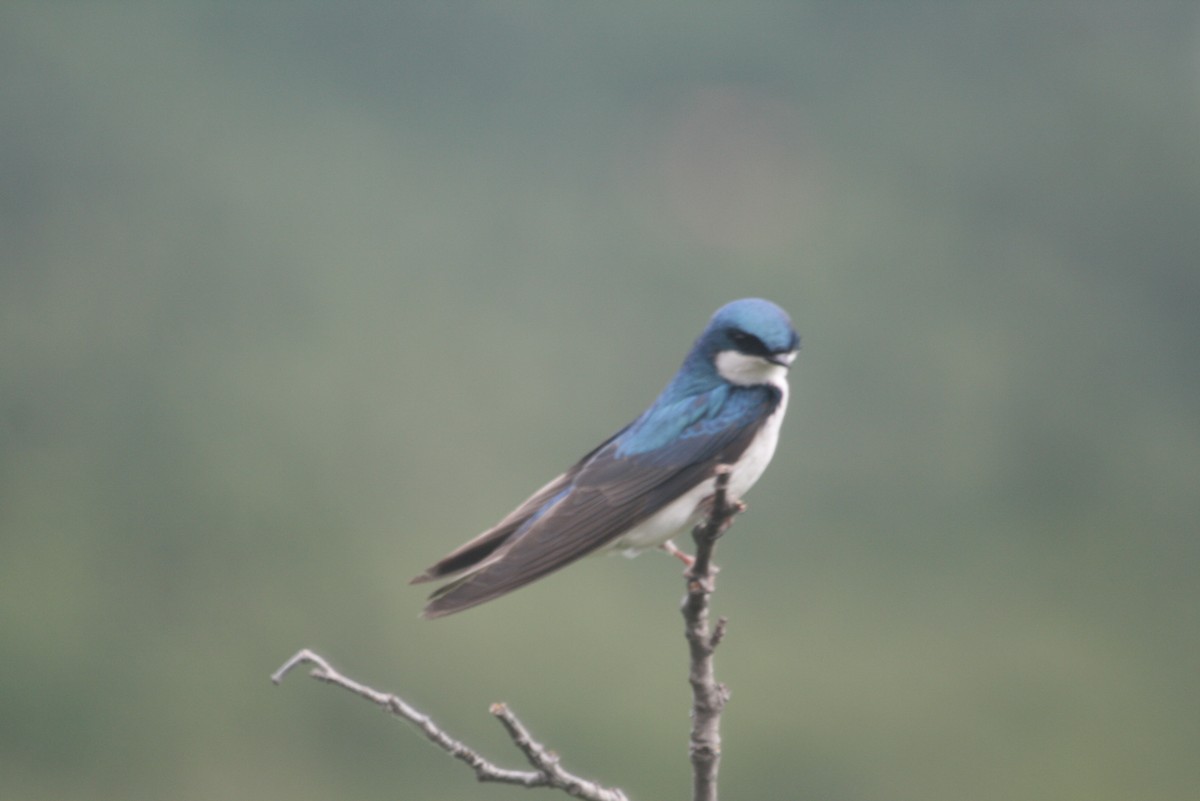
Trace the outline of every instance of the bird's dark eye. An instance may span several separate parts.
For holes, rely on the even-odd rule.
[[[743,331],[734,329],[729,332],[730,338],[737,350],[747,355],[764,356],[769,355],[770,352],[766,345],[757,337]]]

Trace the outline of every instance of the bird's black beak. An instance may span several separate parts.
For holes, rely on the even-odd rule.
[[[765,357],[766,361],[788,369],[796,357],[797,351],[793,350],[787,352],[770,354]]]

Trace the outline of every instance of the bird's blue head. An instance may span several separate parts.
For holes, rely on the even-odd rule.
[[[795,331],[788,315],[778,305],[763,299],[749,298],[730,302],[717,310],[695,343],[674,382],[676,391],[688,394],[692,391],[702,391],[721,381],[744,386],[781,383],[800,346],[800,337]]]

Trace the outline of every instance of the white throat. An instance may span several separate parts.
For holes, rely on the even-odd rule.
[[[714,362],[719,375],[731,383],[742,386],[767,385],[786,386],[787,367],[797,355],[793,352],[783,357],[785,365],[775,364],[760,356],[747,355],[733,350],[725,350],[717,353]]]

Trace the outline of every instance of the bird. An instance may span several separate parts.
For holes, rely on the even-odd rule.
[[[421,616],[436,619],[491,601],[593,553],[619,551],[631,556],[650,548],[660,548],[688,562],[689,557],[673,545],[672,538],[703,520],[706,502],[711,504],[718,466],[729,465],[728,495],[737,500],[760,478],[774,454],[788,402],[787,374],[800,349],[800,340],[787,313],[775,303],[759,298],[745,298],[724,304],[712,316],[672,379],[643,413],[536,492],[495,525],[442,558],[409,582],[449,581],[431,594]]]

